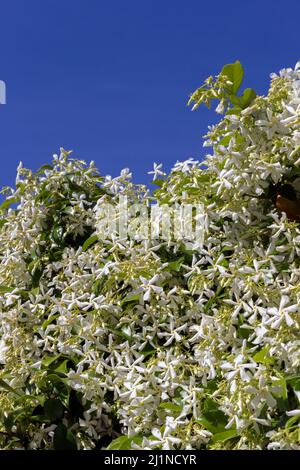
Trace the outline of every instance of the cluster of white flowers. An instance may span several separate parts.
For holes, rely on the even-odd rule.
[[[74,159],[64,150],[36,173],[19,166],[15,189],[6,188],[7,200],[2,206],[0,222],[0,443],[1,449],[96,448],[109,448],[162,449],[300,449],[300,395],[300,226],[276,209],[270,189],[277,184],[294,184],[300,176],[300,71],[298,66],[273,75],[268,96],[258,97],[239,113],[227,113],[220,123],[210,128],[206,143],[213,146],[213,153],[200,163],[192,160],[177,164],[167,176],[156,163],[153,172],[159,187],[152,195],[143,185],[134,185],[127,169],[118,178],[101,177],[93,165]],[[207,220],[203,248],[189,246],[175,240],[102,239],[97,236],[98,208],[104,202],[115,203],[121,193],[132,202],[155,200],[160,204],[187,202],[204,204]]]

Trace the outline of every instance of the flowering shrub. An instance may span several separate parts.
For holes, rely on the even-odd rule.
[[[287,184],[296,194],[300,175],[300,66],[273,74],[268,96],[256,96],[251,88],[238,95],[243,75],[240,63],[226,65],[216,78],[210,77],[190,98],[195,107],[219,99],[217,111],[225,114],[218,124],[209,128],[206,144],[214,149],[202,163],[191,160],[176,164],[168,176],[155,164],[154,181],[158,188],[151,194],[144,185],[133,185],[129,170],[123,170],[118,178],[102,177],[93,166],[72,158],[65,150],[35,173],[19,166],[15,189],[3,188],[7,198],[1,207],[0,232],[0,448],[5,449],[130,449],[300,449],[300,341],[299,328],[300,276],[300,230],[298,222],[276,207],[277,189]],[[206,214],[204,243],[201,247],[178,240],[136,240],[131,238],[101,237],[98,230],[101,207],[106,202],[115,205],[120,195],[126,195],[131,204],[143,201],[150,207],[154,199],[160,204],[202,203]]]

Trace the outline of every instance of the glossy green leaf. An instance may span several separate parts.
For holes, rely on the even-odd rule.
[[[67,427],[62,424],[59,424],[56,428],[54,432],[53,443],[55,451],[56,450],[77,450],[77,444],[74,436],[71,431],[67,429]]]
[[[296,391],[300,391],[300,376],[295,376],[293,377],[288,377],[286,378],[286,382]]]
[[[254,90],[250,88],[246,88],[248,89],[245,89],[242,96],[232,95],[230,95],[230,100],[233,104],[238,106],[243,109],[247,108],[255,98],[256,94]]]
[[[179,272],[183,263],[184,263],[184,257],[180,257],[179,259],[169,262],[167,268],[166,266],[165,270],[169,270],[177,272]]]
[[[53,370],[55,370],[55,372],[59,372],[65,374],[67,373],[69,369],[68,365],[69,359],[65,359],[57,365]]]
[[[131,294],[127,296],[121,301],[121,305],[122,307],[128,303],[138,303],[140,299],[140,294]]]
[[[222,69],[221,74],[222,75],[226,75],[228,79],[232,84],[227,87],[228,91],[234,94],[236,94],[236,93],[240,87],[243,79],[244,74],[244,70],[243,67],[239,61],[238,60],[234,63],[225,65]]]
[[[102,291],[104,286],[107,279],[107,276],[102,276],[102,278],[98,279],[93,283],[92,288],[92,292],[96,295],[94,296],[98,296],[100,295]]]
[[[46,367],[46,368],[48,367],[60,358],[62,357],[62,354],[58,354],[54,356],[44,356],[42,360],[42,366]]]
[[[207,398],[204,403],[203,408],[201,414],[204,419],[203,424],[206,422],[208,430],[214,433],[219,432],[223,432],[227,423],[228,419],[224,413],[219,409],[219,405],[213,400],[211,398]]]
[[[168,410],[176,413],[180,413],[182,410],[182,406],[174,404],[175,403],[167,402],[162,402],[161,404],[160,402],[159,408]]]
[[[38,174],[42,174],[46,171],[44,170],[53,170],[53,169],[52,165],[48,164],[44,164],[46,165],[42,165],[37,171]]]
[[[57,224],[53,227],[51,235],[53,240],[58,244],[60,244],[63,238],[64,231],[64,227],[60,225]]]
[[[257,352],[253,357],[253,360],[256,362],[264,364],[274,364],[275,361],[273,357],[270,357],[269,352],[269,348],[266,347]]]
[[[218,142],[218,145],[221,145],[226,147],[229,143],[233,136],[230,134],[225,136]]]
[[[110,445],[108,446],[106,450],[128,450],[132,449],[132,443],[135,443],[139,445],[142,443],[142,437],[138,436],[129,437],[125,436],[120,436],[112,441]]]
[[[38,202],[42,202],[46,205],[49,205],[51,202],[52,193],[50,190],[44,189],[42,191],[38,193],[39,194],[35,197],[35,201]]]
[[[225,442],[230,439],[234,438],[238,436],[238,434],[237,430],[227,430],[222,432],[214,434],[212,438],[211,437],[211,441],[213,444],[217,442]]]
[[[69,205],[66,206],[66,208],[65,206],[63,210],[62,208],[62,213],[68,215],[74,215],[74,207]]]
[[[96,242],[98,241],[98,236],[96,235],[94,235],[90,237],[86,240],[85,241],[82,247],[82,249],[84,252],[91,246]]]
[[[242,101],[241,106],[243,109],[248,107],[256,97],[257,96],[255,91],[251,88],[248,88],[244,90],[242,97]]]
[[[288,419],[285,424],[285,428],[290,428],[296,425],[298,426],[298,421],[300,421],[300,415],[295,415],[297,416],[293,416]]]
[[[39,282],[43,274],[43,270],[41,269],[35,269],[35,270],[32,276],[32,287],[35,288],[39,286]]]
[[[46,418],[50,419],[51,421],[55,421],[59,419],[63,416],[64,410],[64,408],[61,402],[57,399],[52,398],[45,401],[44,406],[44,411]]]

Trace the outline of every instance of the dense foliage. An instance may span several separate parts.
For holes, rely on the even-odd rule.
[[[272,74],[268,96],[256,96],[251,88],[238,95],[243,76],[240,63],[226,65],[216,78],[211,77],[190,97],[195,109],[202,101],[209,105],[212,99],[219,99],[217,111],[225,114],[218,124],[209,128],[206,144],[214,149],[202,163],[191,160],[176,164],[168,176],[155,164],[154,181],[158,188],[151,194],[143,185],[133,185],[128,169],[115,178],[101,176],[93,166],[73,158],[65,151],[35,173],[19,166],[15,189],[4,188],[7,199],[1,206],[0,237],[0,448],[5,449],[91,449],[95,448],[200,449],[300,449],[300,337],[299,333],[300,271],[300,225],[277,210],[274,201],[274,188],[288,183],[296,189],[300,172],[300,68],[282,70],[279,76]],[[203,248],[184,241],[100,238],[98,228],[101,205],[107,202],[115,205],[121,193],[132,203],[142,201],[152,205],[154,198],[159,204],[200,203],[204,205],[207,223]]]

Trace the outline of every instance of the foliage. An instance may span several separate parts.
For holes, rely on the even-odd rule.
[[[72,158],[64,149],[51,163],[34,172],[19,166],[15,189],[5,188],[6,199],[0,210],[0,448],[5,449],[142,449],[299,449],[300,392],[299,315],[300,230],[298,223],[288,220],[285,213],[278,213],[270,194],[270,185],[287,182],[296,186],[300,173],[300,73],[299,68],[282,70],[279,76],[273,75],[268,96],[257,96],[250,88],[238,95],[243,76],[241,63],[226,65],[216,78],[211,77],[190,98],[195,108],[202,102],[209,105],[212,99],[219,99],[218,111],[225,113],[224,118],[209,130],[205,144],[212,146],[212,153],[201,163],[191,160],[175,164],[168,176],[155,164],[153,174],[157,188],[153,195],[143,185],[133,185],[128,169],[115,178],[101,176],[93,165]],[[101,206],[107,202],[115,205],[120,194],[126,195],[131,203],[145,201],[151,206],[154,198],[159,204],[203,203],[208,221],[203,248],[182,241],[113,239],[100,237],[97,229]]]

